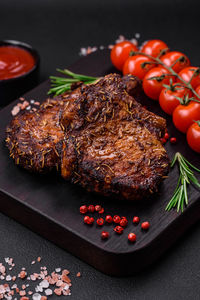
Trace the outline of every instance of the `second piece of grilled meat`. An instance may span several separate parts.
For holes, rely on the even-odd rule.
[[[62,176],[71,182],[78,183],[89,191],[93,191],[108,196],[112,195],[118,198],[122,198],[134,200],[142,198],[149,195],[157,190],[159,184],[167,173],[169,168],[169,160],[166,152],[159,139],[165,131],[166,123],[164,119],[150,112],[141,106],[133,97],[134,93],[138,92],[140,84],[136,78],[132,76],[126,76],[122,78],[116,74],[110,74],[103,78],[97,83],[80,88],[80,95],[75,99],[68,99],[62,112],[60,121],[65,130],[65,139],[63,145],[61,168]]]

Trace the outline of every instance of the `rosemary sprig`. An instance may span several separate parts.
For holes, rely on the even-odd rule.
[[[63,74],[68,76],[67,78],[65,77],[50,76],[51,83],[51,87],[49,91],[48,90],[48,94],[53,94],[57,96],[58,95],[62,94],[67,91],[71,90],[71,88],[72,84],[80,82],[82,82],[85,84],[89,84],[93,83],[99,79],[98,77],[93,77],[74,73],[67,69],[61,70],[62,69],[57,69],[57,71]]]
[[[178,213],[181,208],[182,213],[184,209],[184,206],[188,206],[188,202],[187,185],[191,183],[192,183],[198,187],[199,188],[200,188],[200,184],[194,174],[192,170],[192,169],[200,173],[200,170],[193,165],[188,161],[186,159],[183,155],[178,152],[177,152],[174,157],[175,158],[172,160],[171,167],[173,167],[177,161],[179,165],[179,171],[180,173],[176,189],[175,189],[174,193],[167,206],[166,205],[166,210],[168,211],[175,207],[177,207],[177,211]]]

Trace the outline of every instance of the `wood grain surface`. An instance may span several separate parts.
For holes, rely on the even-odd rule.
[[[1,163],[0,174],[0,187],[1,211],[85,261],[106,274],[121,276],[129,275],[142,269],[157,259],[200,217],[200,191],[193,186],[189,186],[189,204],[182,214],[175,211],[165,212],[165,208],[176,186],[178,175],[178,171],[176,167],[170,172],[169,176],[160,186],[158,194],[153,195],[151,199],[145,199],[139,202],[118,201],[110,198],[106,198],[85,191],[77,186],[65,182],[58,174],[44,175],[31,174],[15,165],[9,157],[7,148],[5,146],[5,128],[12,117],[10,111],[18,100],[0,111],[0,159]],[[102,229],[95,226],[89,227],[83,224],[83,218],[78,211],[81,204],[103,204],[106,213],[113,215],[117,214],[127,216],[129,224],[122,235],[116,235],[113,231],[113,225],[105,225]],[[169,117],[161,111],[157,102],[148,99],[143,96],[138,100],[150,110],[166,118],[169,134],[177,138],[177,144],[173,145],[167,143],[166,148],[170,159],[179,150],[190,162],[200,167],[199,155],[191,150],[186,143],[185,135],[175,129]],[[80,60],[69,68],[73,71],[89,75],[99,76],[114,72],[109,59],[109,54],[107,50],[94,53]],[[33,99],[43,102],[50,85],[47,81],[25,95],[28,100]],[[142,232],[139,226],[135,226],[130,222],[134,215],[138,215],[142,221],[148,220],[152,226],[148,232]],[[137,236],[137,241],[134,245],[128,243],[127,236],[129,232],[135,232]],[[100,234],[103,229],[111,232],[111,237],[106,241],[101,241]],[[200,179],[200,175],[198,173],[196,178]]]

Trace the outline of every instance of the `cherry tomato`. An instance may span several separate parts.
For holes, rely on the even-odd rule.
[[[145,76],[143,80],[143,88],[146,95],[152,99],[157,100],[158,100],[160,93],[163,87],[163,84],[169,84],[170,79],[171,77],[173,81],[174,80],[173,76],[166,76],[162,79],[159,80],[155,79],[149,79],[152,77],[157,77],[161,76],[165,74],[171,74],[165,68],[161,67],[158,67],[151,69]]]
[[[196,93],[200,96],[200,84],[199,86],[197,86],[196,90],[195,88]],[[200,97],[199,99],[197,96],[195,96],[198,101],[200,101]]]
[[[141,51],[142,52],[146,54],[150,55],[154,57],[157,57],[160,53],[162,50],[167,49],[168,49],[168,46],[163,41],[159,40],[150,40],[148,41],[142,46]]]
[[[192,124],[189,128],[187,132],[187,141],[190,147],[195,151],[199,153],[200,153],[200,119],[199,121]]]
[[[173,113],[173,122],[176,128],[181,131],[181,132],[186,133],[188,128],[191,126],[194,121],[195,120],[199,120],[200,118],[200,103],[199,103],[192,101],[189,104],[185,105],[181,105],[181,104],[177,106]]]
[[[174,88],[176,90],[171,90],[166,88],[163,88],[160,94],[159,99],[159,103],[163,111],[170,115],[172,114],[174,110],[180,103],[180,102],[176,97],[182,98],[188,94],[189,96],[189,98],[192,94],[189,90],[183,87],[178,87],[178,89]],[[172,89],[173,89],[173,85],[172,84]]]
[[[117,44],[112,48],[111,53],[111,60],[113,64],[117,69],[122,70],[123,66],[125,62],[128,58],[131,51],[138,51],[138,49],[135,45],[128,41],[124,41]]]
[[[195,70],[200,69],[196,67],[191,67],[193,66],[185,68],[178,73],[178,74],[181,78],[187,82],[189,82]],[[199,85],[200,85],[200,75],[198,75],[194,77],[191,82],[192,87],[195,88]],[[179,80],[178,80],[179,82],[181,81]]]
[[[172,51],[167,53],[161,57],[161,61],[169,67],[172,67],[175,72],[178,73],[183,69],[189,66],[190,66],[190,62],[188,57],[184,54],[180,52],[176,51]],[[177,59],[181,59],[180,58],[182,59],[179,61],[173,66],[171,66],[174,64]]]
[[[148,57],[141,55],[134,55],[136,56],[132,56],[127,59],[123,67],[123,75],[130,74],[136,76],[142,80],[147,72],[154,67],[155,67],[155,64],[144,64],[151,61],[152,62]]]

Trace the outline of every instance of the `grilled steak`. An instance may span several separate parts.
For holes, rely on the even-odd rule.
[[[60,155],[62,147],[62,143],[64,136],[59,124],[59,111],[64,102],[49,99],[43,103],[43,104],[37,112],[25,112],[15,117],[11,122],[7,129],[7,140],[6,138],[7,145],[10,151],[10,155],[15,161],[15,163],[29,170],[39,172],[46,172],[56,167],[58,168],[60,161]]]
[[[133,199],[139,199],[147,196],[157,190],[158,185],[162,180],[163,176],[167,174],[169,166],[169,160],[166,151],[159,140],[166,128],[166,123],[164,119],[150,112],[144,108],[135,100],[133,96],[140,91],[140,83],[134,76],[126,76],[121,79],[121,75],[111,74],[106,76],[95,84],[81,87],[79,91],[79,97],[68,99],[65,104],[60,119],[61,125],[65,130],[65,137],[63,145],[61,168],[62,176],[66,179],[74,183],[78,183],[89,191],[94,191],[108,196],[111,195],[118,198]]]

